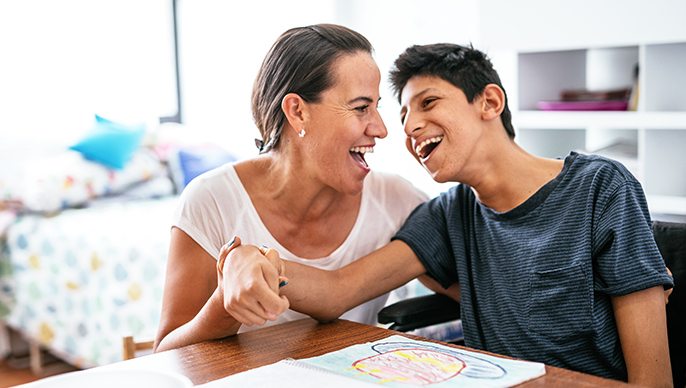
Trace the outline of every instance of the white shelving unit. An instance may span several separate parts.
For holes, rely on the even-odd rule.
[[[548,157],[563,157],[573,150],[584,150],[605,155],[622,162],[635,174],[644,187],[652,213],[686,215],[686,42],[669,42],[656,44],[640,44],[628,46],[586,48],[554,51],[517,51],[517,81],[516,100],[518,104],[513,113],[518,143],[533,154]],[[634,83],[635,65],[639,67],[638,105],[636,111],[541,111],[536,107],[539,101],[559,100],[562,90],[604,90],[631,87]]]

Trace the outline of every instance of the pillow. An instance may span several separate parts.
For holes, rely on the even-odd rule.
[[[168,161],[172,174],[173,179],[179,194],[191,180],[203,173],[228,163],[236,161],[235,157],[227,151],[219,146],[212,144],[205,144],[201,145],[187,146],[177,148],[170,152],[168,156]]]
[[[133,125],[129,126],[113,122],[96,115],[96,120],[95,127],[82,139],[76,144],[69,148],[79,152],[86,158],[116,169],[123,169],[125,165],[129,160],[132,154],[139,146],[142,140],[145,130],[145,124]]]

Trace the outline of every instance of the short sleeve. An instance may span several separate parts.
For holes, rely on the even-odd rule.
[[[444,194],[420,205],[412,212],[402,227],[392,240],[399,240],[405,242],[413,250],[425,267],[429,276],[439,282],[444,289],[458,281],[457,276],[456,263],[452,250],[447,225],[447,219]]]
[[[595,289],[613,296],[621,296],[658,286],[673,287],[673,279],[667,272],[664,261],[659,252],[652,233],[650,217],[646,200],[640,184],[635,179],[618,185],[607,197],[607,203],[599,202],[602,210],[594,221],[593,263],[595,272]]]
[[[222,224],[221,213],[217,206],[217,201],[205,185],[202,185],[202,176],[195,179],[185,188],[180,197],[178,206],[172,218],[172,225],[182,230],[197,243],[209,254],[216,259],[218,259],[220,247],[217,242],[226,240],[225,236],[221,235],[222,228],[218,226]]]

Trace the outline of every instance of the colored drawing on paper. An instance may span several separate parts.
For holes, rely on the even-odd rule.
[[[413,340],[398,336],[392,336],[387,339],[365,344],[356,345],[320,356],[299,360],[306,364],[353,378],[390,387],[417,386],[446,387],[508,387],[539,376],[545,373],[544,364],[501,358],[464,349],[456,348],[430,342]]]
[[[481,358],[454,351],[447,347],[437,347],[425,342],[421,347],[408,348],[406,342],[382,342],[374,344],[371,348],[378,354],[355,361],[350,369],[356,369],[360,372],[355,376],[368,375],[379,379],[379,383],[395,382],[410,385],[429,385],[448,380],[463,372],[467,377],[491,379],[503,377],[507,373],[503,368]]]
[[[379,384],[392,381],[412,385],[425,385],[432,384],[447,380],[459,374],[466,366],[462,360],[454,356],[430,350],[420,349],[402,349],[391,352],[386,352],[356,361],[350,369],[356,369],[361,372],[357,375],[367,374],[380,379]]]

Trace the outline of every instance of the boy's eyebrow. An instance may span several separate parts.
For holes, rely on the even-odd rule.
[[[353,105],[354,103],[362,101],[363,102],[372,103],[375,101],[371,98],[366,96],[359,96],[361,97],[357,97],[349,101],[348,102],[349,105]]]

